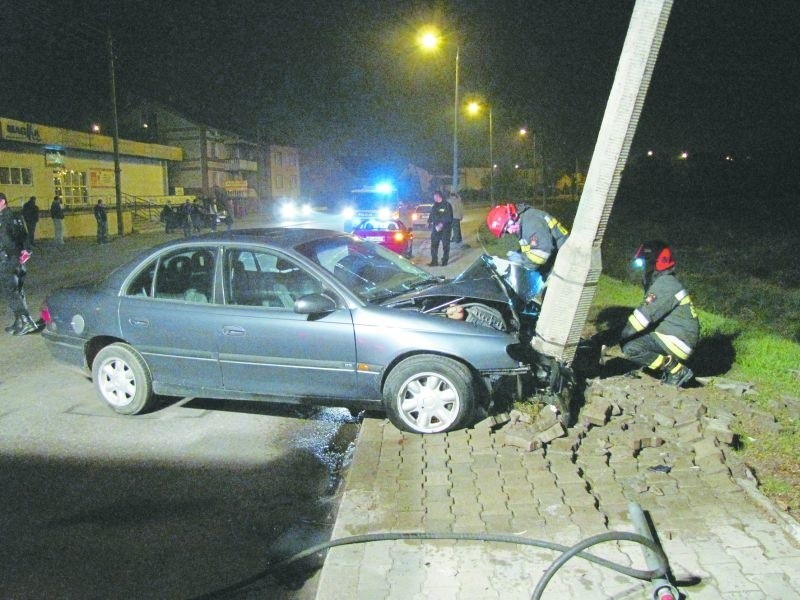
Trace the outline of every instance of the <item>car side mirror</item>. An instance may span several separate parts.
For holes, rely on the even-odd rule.
[[[334,300],[327,296],[322,294],[309,294],[299,298],[295,301],[293,309],[295,313],[313,315],[311,314],[328,313],[333,312],[336,308],[336,304]]]

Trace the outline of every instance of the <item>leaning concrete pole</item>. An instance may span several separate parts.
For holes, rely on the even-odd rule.
[[[608,219],[614,202],[622,173],[625,166],[672,5],[672,0],[637,0],[632,15],[612,89],[608,101],[570,237],[557,255],[532,344],[537,351],[566,365],[572,363],[594,297],[602,266],[601,246]]]

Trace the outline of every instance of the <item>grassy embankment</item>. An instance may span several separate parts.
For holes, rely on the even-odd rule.
[[[739,199],[734,207],[725,197],[660,201],[645,199],[629,189],[622,189],[609,221],[603,244],[603,272],[590,314],[591,328],[599,330],[622,325],[603,320],[611,314],[618,321],[642,300],[642,290],[638,276],[629,271],[630,258],[640,242],[649,239],[662,239],[672,246],[678,261],[678,274],[689,291],[700,314],[702,339],[689,364],[698,376],[729,379],[752,384],[751,392],[734,400],[750,406],[753,411],[736,411],[735,427],[742,443],[737,451],[756,474],[763,492],[796,515],[800,514],[800,346],[800,273],[796,258],[800,216],[786,204],[747,203]],[[577,203],[552,199],[545,208],[571,227]]]

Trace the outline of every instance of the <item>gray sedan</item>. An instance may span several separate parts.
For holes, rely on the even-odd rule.
[[[225,232],[171,241],[153,248],[96,283],[54,291],[46,299],[42,314],[47,326],[42,334],[53,356],[90,373],[101,400],[118,413],[134,415],[154,408],[154,395],[341,405],[353,409],[382,407],[396,427],[418,433],[443,432],[468,425],[502,377],[530,372],[526,328],[500,278],[480,260],[452,282],[434,276],[388,250],[347,234],[322,230],[273,228]]]

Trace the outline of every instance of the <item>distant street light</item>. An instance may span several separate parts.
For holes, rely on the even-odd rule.
[[[452,192],[458,193],[458,129],[459,95],[459,62],[460,48],[456,44],[455,63],[454,107],[453,142],[453,163]],[[420,33],[418,40],[421,47],[427,50],[436,50],[442,43],[442,36],[438,31],[432,28],[429,28]]]
[[[96,123],[93,123],[91,126],[91,131],[94,133],[98,133],[101,131],[101,127],[100,124]]]
[[[495,167],[493,157],[493,130],[492,107],[487,104],[488,110],[489,136],[489,153],[490,175],[490,201],[492,206],[494,206],[494,188],[493,184]],[[481,109],[480,103],[473,101],[468,104],[467,109],[470,114],[477,115]]]

